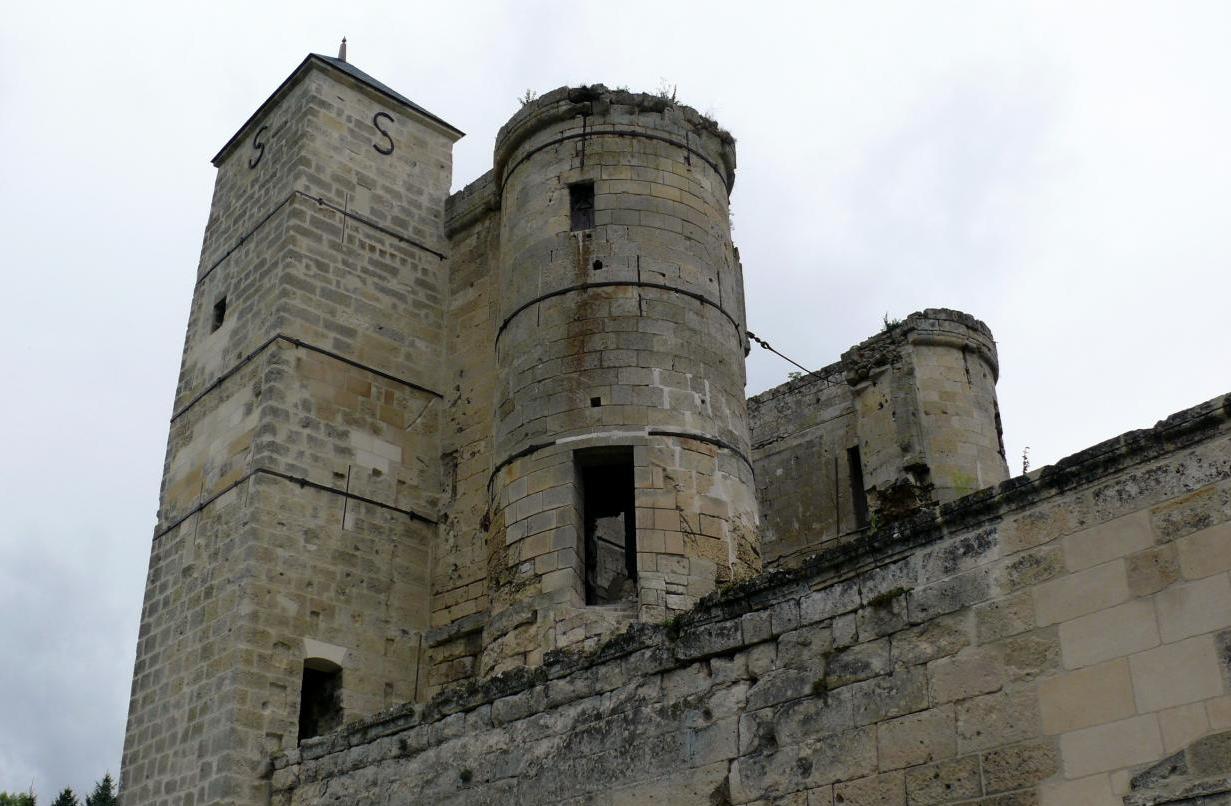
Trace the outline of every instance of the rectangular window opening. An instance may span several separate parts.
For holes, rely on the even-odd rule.
[[[634,491],[633,452],[630,447],[585,450],[575,453],[581,493],[583,535],[582,556],[583,560],[585,601],[588,606],[637,601],[637,560]]]
[[[864,483],[860,453],[857,445],[847,450],[849,478],[853,505],[856,529],[861,529],[867,526],[869,521],[868,501]]]
[[[304,661],[300,706],[298,741],[322,735],[336,729],[342,725],[342,668],[324,659],[312,658]]]
[[[217,331],[224,322],[226,313],[226,297],[224,296],[215,303],[212,312],[212,317],[211,332]]]
[[[570,213],[570,231],[588,230],[594,228],[594,206],[595,198],[593,181],[569,185]]]

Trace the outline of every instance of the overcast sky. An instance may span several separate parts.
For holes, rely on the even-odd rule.
[[[681,100],[716,118],[737,137],[739,165],[733,203],[736,241],[744,262],[750,329],[810,368],[827,365],[890,318],[935,305],[962,309],[988,322],[998,340],[1002,371],[998,387],[1011,469],[1017,474],[1026,445],[1035,467],[1231,390],[1227,343],[1231,141],[1231,3],[746,3],[698,2],[339,3],[292,3],[124,3],[14,3],[6,6],[0,36],[0,224],[4,289],[0,335],[8,365],[0,401],[5,460],[0,469],[0,791],[35,787],[47,803],[65,784],[81,790],[118,768],[143,586],[184,328],[214,175],[209,159],[310,50],[333,55],[343,34],[353,63],[470,134],[455,147],[455,189],[489,168],[494,135],[525,91],[596,82],[648,91],[672,84]],[[749,361],[749,394],[782,382],[792,367],[758,350]]]

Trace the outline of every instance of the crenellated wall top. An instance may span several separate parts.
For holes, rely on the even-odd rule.
[[[591,134],[630,134],[651,135],[681,145],[708,163],[723,180],[729,194],[733,187],[736,165],[734,137],[710,118],[687,106],[660,95],[608,89],[604,84],[580,87],[561,87],[525,104],[501,129],[497,135],[494,156],[495,173],[502,185],[527,153],[546,143]],[[576,122],[579,117],[586,120],[584,132],[561,131],[559,124]]]

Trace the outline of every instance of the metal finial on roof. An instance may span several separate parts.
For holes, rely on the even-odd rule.
[[[338,59],[343,62],[347,62],[346,47],[346,39],[347,38],[343,37],[341,43],[338,56]]]

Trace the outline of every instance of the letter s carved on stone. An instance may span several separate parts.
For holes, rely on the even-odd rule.
[[[382,127],[381,122],[382,117],[390,123],[394,122],[393,116],[383,111],[374,114],[372,121],[373,125],[388,142],[387,147],[380,144],[374,143],[373,148],[379,153],[386,156],[392,154],[394,150],[394,141],[388,132]]]
[[[256,153],[255,156],[251,157],[248,163],[250,169],[255,169],[263,157],[266,145],[261,139],[264,134],[268,129],[268,125],[262,125],[253,137],[252,147]]]

